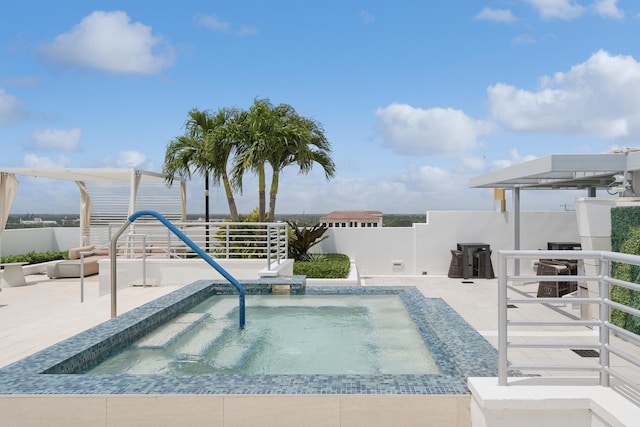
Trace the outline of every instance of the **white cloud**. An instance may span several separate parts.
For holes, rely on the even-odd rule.
[[[201,15],[196,18],[196,22],[200,25],[214,30],[219,31],[225,32],[231,30],[231,24],[228,22],[220,20],[216,15]]]
[[[120,152],[114,157],[106,159],[104,163],[117,167],[128,168],[135,167],[141,167],[145,164],[146,160],[146,156],[142,153],[138,151],[132,150],[129,150]],[[145,169],[151,169],[147,168],[145,165]]]
[[[541,89],[532,92],[502,83],[488,87],[489,106],[493,118],[511,130],[526,132],[551,132],[565,134],[587,135],[606,138],[640,138],[640,63],[630,56],[613,56],[604,51],[598,51],[585,62],[574,66],[566,73],[559,72],[551,77],[543,77]]]
[[[215,15],[198,15],[196,18],[196,22],[200,25],[204,27],[212,29],[216,31],[227,33],[232,33],[237,36],[249,36],[253,35],[257,33],[257,28],[245,25],[241,25],[238,29],[234,29],[233,25],[229,22],[222,20]]]
[[[508,23],[512,23],[517,20],[509,9],[494,9],[486,7],[476,15],[474,19],[482,20],[499,22]]]
[[[618,8],[617,4],[618,0],[598,0],[593,3],[592,7],[596,14],[609,18],[620,19],[624,19],[624,12]]]
[[[419,156],[442,155],[460,155],[476,148],[478,144],[478,136],[491,132],[491,125],[486,122],[475,120],[467,116],[460,110],[437,108],[425,110],[405,104],[394,103],[385,108],[379,108],[376,112],[378,128],[385,144],[400,154]]]
[[[537,157],[533,155],[529,155],[523,156],[520,155],[517,149],[510,149],[509,152],[509,158],[505,159],[496,160],[491,163],[491,169],[496,170],[508,167],[517,164],[536,159]]]
[[[512,44],[515,45],[523,45],[534,44],[537,40],[532,36],[528,34],[522,34],[512,38]]]
[[[485,166],[485,162],[482,158],[476,157],[467,157],[460,160],[460,166],[462,170],[467,171],[479,171],[483,170]]]
[[[584,12],[584,8],[579,4],[572,0],[525,0],[535,9],[536,9],[543,19],[559,19],[570,20],[579,17]]]
[[[33,131],[31,137],[33,147],[43,150],[77,151],[79,148],[79,143],[83,132],[77,128],[67,130],[63,129],[46,129]]]
[[[173,50],[170,46],[162,44],[162,38],[153,35],[151,27],[138,23],[132,23],[130,18],[125,12],[119,11],[111,12],[95,11],[68,32],[58,35],[54,42],[41,46],[41,53],[48,61],[65,66],[77,66],[98,69],[116,73],[152,74],[157,73],[174,62],[174,55]]]
[[[386,213],[415,213],[424,212],[429,208],[433,209],[450,207],[452,203],[460,202],[460,196],[468,186],[468,177],[452,173],[439,167],[426,165],[418,167],[414,167],[397,176],[385,176],[373,179],[337,177],[329,182],[322,180],[310,182],[310,176],[299,177],[299,181],[281,181],[281,188],[278,194],[278,213],[296,212],[321,213],[339,209],[344,210],[379,209]],[[313,188],[314,192],[309,192],[307,188]]]
[[[406,187],[415,191],[422,193],[431,198],[436,197],[440,194],[457,192],[460,186],[460,180],[451,172],[440,167],[428,165],[423,165],[416,169],[402,176],[401,180]],[[464,183],[466,185],[466,179]]]
[[[368,25],[373,23],[375,19],[375,16],[370,13],[366,10],[362,10],[359,14],[360,19],[362,20],[364,24]]]
[[[40,82],[38,78],[33,76],[21,76],[17,77],[11,77],[3,79],[1,83],[6,86],[21,87],[26,87],[30,88],[38,86]]]
[[[240,36],[251,36],[257,33],[257,29],[254,27],[249,26],[245,25],[241,25],[237,31],[235,31],[235,35]]]
[[[28,110],[20,100],[14,96],[8,94],[2,89],[0,89],[0,125],[14,124],[28,117],[30,114]]]
[[[33,168],[59,168],[68,166],[70,163],[70,159],[64,156],[58,156],[55,160],[48,157],[43,157],[31,154],[24,155],[23,161],[24,167]]]

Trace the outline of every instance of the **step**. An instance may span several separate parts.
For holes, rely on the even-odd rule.
[[[195,326],[210,315],[207,313],[186,313],[179,316],[167,323],[133,344],[133,347],[138,348],[164,348],[171,344],[172,342]]]

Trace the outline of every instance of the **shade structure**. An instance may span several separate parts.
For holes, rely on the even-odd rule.
[[[595,197],[597,189],[623,188],[619,195],[633,195],[640,191],[640,170],[640,149],[634,148],[626,148],[602,154],[554,154],[476,176],[470,179],[470,188],[496,188],[512,190],[513,216],[513,230],[514,236],[513,249],[520,249],[520,190],[572,190],[587,189],[587,197]],[[520,266],[516,264],[517,274]]]
[[[470,183],[471,188],[502,188],[509,189],[516,188],[539,189],[572,189],[607,188],[613,181],[615,175],[622,174],[626,171],[632,172],[632,168],[640,167],[640,152],[631,152],[627,153],[583,154],[576,155],[570,154],[552,155],[521,163],[471,178]]]
[[[172,191],[166,182],[163,174],[132,168],[0,168],[1,176],[12,177],[17,188],[16,175],[46,178],[76,182],[80,192],[80,220],[81,224],[80,245],[88,243],[91,237],[90,228],[97,226],[105,226],[111,222],[124,222],[129,215],[139,209],[155,209],[173,220],[182,221],[186,220],[186,184],[183,179],[175,178]],[[15,189],[0,187],[0,200],[6,200],[12,193],[15,198]],[[0,219],[8,218],[11,203],[3,203],[0,207]],[[1,224],[0,233],[4,230],[6,219]]]
[[[4,172],[0,172],[0,237],[3,232],[8,219],[10,209],[16,194],[18,185],[18,182],[14,174]]]

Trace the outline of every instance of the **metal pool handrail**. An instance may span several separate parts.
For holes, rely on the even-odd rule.
[[[118,231],[114,235],[110,243],[110,253],[111,263],[110,267],[111,275],[110,279],[111,291],[111,318],[117,316],[117,296],[116,263],[117,241],[121,234],[137,219],[142,216],[152,216],[156,218],[185,243],[225,278],[239,290],[239,325],[240,329],[244,329],[245,323],[245,293],[244,289],[240,283],[189,238],[158,212],[150,210],[142,210],[133,213]]]

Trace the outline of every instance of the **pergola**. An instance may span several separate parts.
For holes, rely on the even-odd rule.
[[[163,174],[130,168],[0,168],[0,236],[8,219],[11,206],[18,189],[17,175],[72,181],[79,187],[81,244],[88,243],[91,226],[104,226],[111,222],[124,222],[135,210],[146,209],[156,210],[171,220],[180,221],[186,220],[186,181],[175,177],[173,187],[168,187]]]
[[[514,249],[520,249],[520,190],[579,190],[583,189],[587,191],[586,197],[595,197],[597,189],[615,189],[620,195],[632,193],[635,177],[630,180],[627,174],[640,170],[640,151],[633,147],[602,154],[559,154],[543,157],[470,178],[470,188],[492,188],[512,190]]]

